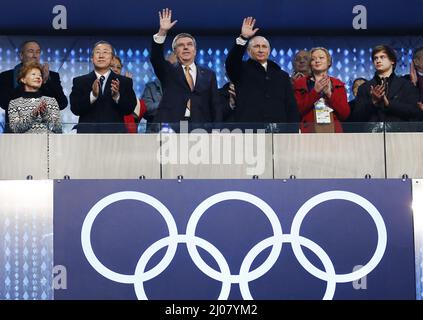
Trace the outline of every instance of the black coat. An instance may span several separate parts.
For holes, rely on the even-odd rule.
[[[223,117],[223,121],[231,123],[231,122],[235,122],[235,111],[230,106],[230,99],[229,88],[230,84],[228,81],[222,88],[218,89],[219,94],[220,96],[222,107]],[[235,104],[236,106],[236,102],[235,100]],[[236,87],[235,90],[236,92]]]
[[[422,111],[418,108],[417,103],[419,100],[419,93],[416,87],[408,80],[392,74],[389,80],[388,91],[387,98],[389,102],[389,106],[385,107],[382,102],[377,105],[373,105],[370,92],[371,86],[374,87],[380,83],[379,77],[377,76],[359,87],[352,116],[355,121],[366,122],[395,122],[416,121],[420,116],[421,118]]]
[[[5,119],[6,125],[9,121],[8,112],[8,108],[10,101],[21,96],[24,90],[22,84],[14,84],[14,68],[0,73],[0,107],[5,110]],[[55,98],[58,103],[60,110],[67,108],[68,101],[63,91],[61,84],[59,73],[53,71],[49,71],[49,78],[46,83],[42,85],[39,91],[42,95]],[[7,133],[9,131],[7,124],[6,126]]]
[[[188,99],[191,99],[191,122],[222,122],[222,109],[218,93],[216,77],[214,72],[206,68],[204,68],[196,64],[197,69],[197,73],[194,90],[191,90],[185,76],[182,66],[178,63],[173,65],[164,59],[163,52],[163,44],[158,44],[153,40],[152,44],[151,61],[156,75],[162,84],[163,94],[154,122],[178,122],[184,119]]]
[[[250,59],[246,61],[242,61],[247,45],[243,46],[235,44],[229,53],[226,62],[226,70],[231,82],[235,83],[236,93],[236,98],[235,121],[239,122],[264,123],[298,123],[300,118],[289,76],[286,72],[281,69],[277,64],[269,60],[267,62],[267,70],[257,61]]]
[[[90,103],[90,95],[93,83],[97,78],[94,71],[88,74],[74,78],[72,91],[70,97],[71,110],[75,115],[79,116],[79,120],[77,128],[79,133],[122,133],[126,132],[123,116],[132,113],[135,108],[137,102],[135,93],[132,87],[133,84],[132,79],[111,72],[105,85],[103,95],[99,96],[93,104]],[[111,93],[111,81],[116,78],[120,81],[120,97],[117,104],[113,99]]]

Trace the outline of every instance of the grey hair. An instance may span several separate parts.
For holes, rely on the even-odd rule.
[[[102,44],[110,46],[112,50],[112,56],[115,57],[116,55],[115,50],[113,46],[110,42],[103,40],[101,40],[97,42],[93,45],[92,50],[92,56],[94,53],[94,51],[96,47]]]
[[[181,33],[177,35],[176,35],[172,42],[172,50],[175,51],[176,47],[176,42],[181,38],[188,38],[192,39],[193,43],[194,43],[194,47],[197,48],[196,44],[196,40],[195,39],[191,34],[187,33]]]

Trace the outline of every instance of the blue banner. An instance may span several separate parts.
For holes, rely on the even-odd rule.
[[[415,14],[423,11],[423,2],[419,0],[408,0],[402,3],[392,0],[378,1],[364,0],[360,1],[354,0],[337,1],[333,0],[307,1],[300,2],[281,0],[225,0],[203,1],[182,0],[174,1],[164,0],[148,1],[128,0],[119,2],[107,0],[78,1],[72,0],[53,1],[45,0],[34,6],[32,2],[25,0],[17,2],[10,1],[2,3],[2,18],[0,22],[0,29],[10,32],[69,32],[109,32],[120,33],[124,31],[132,33],[141,33],[158,28],[158,10],[168,7],[173,9],[175,19],[179,21],[176,27],[177,32],[188,31],[228,32],[229,29],[239,31],[243,17],[252,16],[257,18],[258,26],[264,30],[284,32],[291,30],[312,32],[318,30],[324,30],[333,32],[341,30],[354,30],[354,18],[360,15],[358,23],[365,29],[384,32],[390,31],[417,32],[423,27],[423,20],[421,14]]]
[[[54,182],[54,263],[67,269],[67,289],[55,289],[55,299],[269,299],[415,299],[415,273],[410,181],[392,180],[256,180],[252,181],[228,180],[136,181],[114,180],[66,180]]]

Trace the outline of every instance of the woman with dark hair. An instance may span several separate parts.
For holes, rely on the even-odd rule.
[[[51,97],[43,96],[39,90],[43,82],[43,67],[37,62],[30,62],[22,67],[19,74],[18,79],[23,88],[22,96],[10,101],[8,111],[11,131],[14,133],[44,133],[48,132],[61,133],[60,109],[56,99]]]
[[[345,120],[348,116],[350,112],[344,83],[337,79],[328,75],[328,71],[332,63],[330,53],[326,48],[319,47],[314,48],[310,51],[311,57],[310,65],[312,74],[308,76],[297,79],[294,83],[295,96],[301,117],[301,121],[300,128],[302,133],[319,132],[343,132],[342,126],[340,122]]]

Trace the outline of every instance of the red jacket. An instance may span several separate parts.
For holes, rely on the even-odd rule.
[[[307,86],[307,82],[311,77],[301,77],[294,81],[294,91],[297,104],[301,118],[300,128],[302,133],[306,133],[313,132],[313,125],[315,121],[314,110],[314,103],[321,98],[320,94],[316,92],[314,88],[310,92]],[[350,108],[348,104],[346,92],[345,88],[345,84],[336,78],[330,77],[332,85],[332,93],[331,97],[326,99],[326,103],[334,110],[333,114],[335,125],[335,132],[343,132],[342,126],[340,122],[345,120],[350,115]]]
[[[140,99],[140,113],[138,117],[134,117],[134,113],[127,115],[124,116],[124,123],[128,133],[137,133],[138,131],[138,123],[145,113],[147,109],[145,103],[143,99]]]

